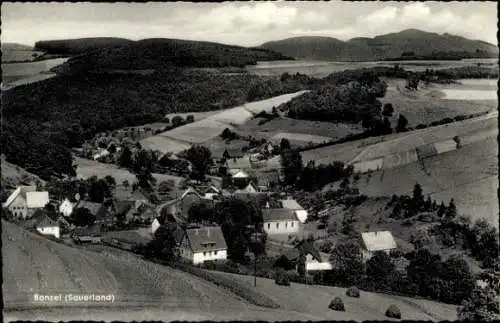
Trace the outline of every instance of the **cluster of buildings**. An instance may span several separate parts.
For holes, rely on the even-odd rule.
[[[114,199],[105,203],[98,203],[67,198],[61,201],[50,201],[48,191],[38,191],[36,186],[20,186],[11,194],[3,205],[13,217],[23,220],[40,234],[60,239],[63,228],[76,243],[105,243],[125,249],[131,250],[134,246],[147,244],[162,226],[174,233],[175,240],[180,256],[193,264],[199,264],[209,261],[226,260],[228,252],[228,247],[221,228],[213,223],[197,224],[189,223],[188,214],[190,207],[200,202],[204,202],[212,205],[224,197],[232,196],[244,200],[250,199],[257,202],[262,210],[263,219],[262,228],[267,234],[269,240],[285,241],[292,236],[298,241],[306,241],[308,213],[296,200],[288,196],[277,196],[268,192],[264,192],[254,185],[249,174],[242,170],[231,170],[232,178],[239,188],[229,190],[213,185],[190,187],[173,199],[158,205],[152,204],[147,194],[139,189],[131,191],[116,189]],[[363,248],[363,257],[366,261],[377,251],[382,250],[388,252],[398,247],[390,231],[383,232],[366,232],[361,234],[361,244]],[[307,251],[307,259],[306,270],[331,270],[331,264],[310,247],[299,243],[293,250],[283,255],[290,263],[294,263],[298,256],[297,252]],[[67,220],[80,208],[86,208],[95,219],[94,224],[77,227]],[[127,223],[135,223],[142,228],[117,232],[112,229],[117,220]],[[57,204],[56,212],[44,212],[49,204]]]

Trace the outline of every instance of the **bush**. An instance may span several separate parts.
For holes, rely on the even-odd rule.
[[[288,276],[285,272],[281,271],[277,273],[276,272],[275,284],[282,286],[290,286],[290,280]]]
[[[360,292],[358,288],[354,286],[351,287],[346,290],[346,294],[348,297],[359,298],[360,296]]]
[[[402,319],[401,318],[401,313],[400,309],[396,306],[394,305],[390,305],[386,311],[385,315],[390,318]]]
[[[329,306],[330,309],[337,311],[345,311],[345,308],[343,300],[339,297],[335,297],[331,302]]]

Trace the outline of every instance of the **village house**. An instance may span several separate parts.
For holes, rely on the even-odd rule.
[[[252,194],[259,193],[256,187],[250,182],[250,183],[243,188],[235,190],[234,193],[235,194]]]
[[[186,230],[186,234],[180,245],[180,256],[194,264],[200,264],[206,261],[214,261],[227,259],[227,245],[220,227],[205,227]]]
[[[193,188],[189,187],[182,195],[175,199],[158,206],[157,211],[158,214],[168,214],[173,216],[176,220],[176,222],[183,223],[187,222],[189,208],[193,205],[200,202],[204,197]]]
[[[305,257],[305,266],[306,272],[315,272],[320,271],[331,270],[332,266],[328,260],[327,254],[322,257],[321,253],[317,249],[312,242],[306,240],[302,240],[296,244],[294,248],[290,249],[281,255],[277,260],[273,266],[282,268],[286,270],[297,270],[301,257]]]
[[[14,217],[23,219],[31,217],[37,209],[41,209],[45,207],[45,205],[49,203],[49,195],[47,191],[42,191],[38,192],[36,185],[30,186],[20,186],[11,194],[3,205],[3,208],[6,208]]]
[[[396,249],[397,245],[395,239],[390,231],[380,231],[376,232],[365,232],[361,233],[362,251],[364,261],[370,259],[376,251],[383,251],[389,254],[390,251]]]
[[[282,208],[262,208],[263,218],[263,228],[266,233],[270,235],[283,235],[298,234],[300,231],[300,223],[295,214],[293,210]]]
[[[222,191],[220,189],[213,185],[210,185],[210,186],[204,189],[204,198],[207,199],[213,200],[215,197],[215,199],[221,195],[222,193]]]
[[[85,227],[77,227],[73,232],[72,237],[75,242],[80,243],[100,243],[101,241],[101,230],[100,225],[96,224],[95,224]]]
[[[77,204],[77,202],[73,202],[69,200],[71,199],[65,198],[62,202],[59,207],[59,211],[62,215],[66,217],[70,217],[73,212],[75,207]]]
[[[280,201],[285,209],[293,210],[301,223],[305,223],[307,220],[308,216],[308,212],[294,199],[289,197],[289,198]]]
[[[91,214],[95,216],[95,223],[99,224],[110,225],[114,223],[114,217],[112,217],[107,207],[102,203],[97,203],[88,201],[80,200],[76,206],[74,212],[78,209],[83,208],[88,209]]]
[[[126,250],[132,250],[136,247],[145,246],[151,241],[151,236],[143,230],[140,229],[136,230],[114,231],[108,232],[101,239],[103,243]]]
[[[96,160],[98,160],[109,155],[110,155],[110,153],[107,149],[99,148],[93,155],[93,159]]]
[[[50,217],[45,214],[43,214],[36,222],[36,223],[35,227],[38,232],[43,235],[49,235],[53,236],[58,239],[60,238],[60,227],[57,221],[52,220]]]

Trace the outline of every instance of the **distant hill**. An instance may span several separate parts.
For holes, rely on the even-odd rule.
[[[24,44],[5,42],[4,44],[2,41],[1,46],[2,51],[6,50],[25,51],[32,51],[33,49],[33,47],[32,46],[24,45]]]
[[[347,41],[342,41],[335,38],[311,36],[297,37],[264,43],[260,46],[298,59],[356,61],[364,61],[398,59],[450,59],[473,58],[498,58],[498,47],[485,41],[473,40],[445,33],[441,35],[414,29],[408,29],[403,31],[379,36],[373,38],[361,37],[351,39]]]
[[[123,38],[101,37],[96,38],[85,38],[75,39],[57,40],[39,41],[35,43],[35,50],[46,52],[51,54],[68,55],[80,54],[87,51],[96,50],[111,46],[118,46],[131,44],[133,41]]]
[[[38,41],[34,47],[49,54],[66,55],[74,55],[69,61],[57,71],[72,73],[97,69],[123,69],[127,70],[148,69],[156,69],[173,66],[190,67],[205,67],[242,66],[256,64],[257,61],[282,60],[291,58],[264,48],[249,48],[209,42],[160,38],[135,41],[118,38],[85,38],[81,39],[46,41]]]

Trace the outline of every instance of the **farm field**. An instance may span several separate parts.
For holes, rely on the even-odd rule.
[[[276,300],[281,306],[283,310],[294,310],[303,313],[308,313],[322,317],[327,320],[353,320],[357,321],[368,320],[388,320],[384,314],[389,305],[394,304],[400,308],[402,313],[402,319],[409,320],[430,320],[434,321],[447,320],[456,320],[456,306],[430,301],[366,292],[362,291],[360,299],[345,297],[346,289],[328,286],[308,285],[292,283],[289,287],[276,285],[273,280],[258,277],[256,290]],[[343,300],[346,308],[346,312],[339,312],[328,309],[329,302],[336,296],[340,296]],[[215,274],[227,276],[241,283],[253,286],[253,277],[219,272],[214,272]]]
[[[218,113],[201,120],[167,131],[141,141],[142,146],[147,148],[159,150],[163,152],[170,151],[176,153],[186,149],[181,145],[174,142],[189,144],[193,143],[203,143],[219,135],[225,127],[234,129],[234,127],[243,124],[252,118],[254,114],[264,111],[270,112],[272,107],[288,101],[294,97],[302,94],[303,91],[295,93],[289,94],[279,96],[265,100],[248,103],[242,106],[224,110]],[[164,137],[161,139],[156,139],[159,137]]]
[[[288,139],[292,140],[292,137],[300,138],[300,141],[304,142],[305,135],[310,136],[317,136],[321,138],[315,138],[322,141],[326,138],[333,140],[337,140],[351,134],[361,133],[364,130],[358,125],[350,125],[338,123],[322,122],[317,121],[299,120],[284,117],[274,119],[261,125],[258,124],[261,119],[259,118],[250,120],[236,130],[240,132],[248,134],[254,134],[258,132],[259,136],[270,138],[277,135],[282,132],[288,134]],[[303,139],[299,137],[303,135]],[[310,141],[308,138],[306,141]]]
[[[482,84],[480,81],[475,83],[467,80],[462,84],[444,85],[439,84],[421,85],[418,91],[410,91],[405,88],[406,81],[401,79],[386,79],[388,87],[385,97],[381,99],[381,103],[392,103],[394,108],[394,115],[390,119],[394,128],[396,125],[399,114],[403,114],[407,119],[410,127],[414,127],[420,124],[428,124],[448,117],[453,118],[458,115],[464,115],[494,110],[497,106],[497,95],[496,88],[492,87],[486,79]]]
[[[75,161],[78,166],[76,170],[77,177],[81,178],[86,179],[95,175],[100,178],[105,176],[110,175],[114,177],[117,184],[121,183],[126,180],[132,183],[136,181],[136,176],[125,169],[118,168],[118,166],[111,164],[107,164],[98,162],[92,160],[75,157]],[[161,174],[153,173],[153,177],[159,182],[169,180],[173,180],[176,185],[184,178],[165,174]]]
[[[476,66],[477,63],[481,63],[484,65],[492,65],[497,66],[498,59],[466,59],[459,61],[391,61],[363,62],[309,61],[298,60],[296,61],[281,61],[259,62],[254,66],[247,66],[246,69],[253,74],[268,76],[279,76],[286,72],[293,74],[299,73],[319,77],[324,77],[332,73],[348,70],[363,68],[368,68],[376,66],[387,66],[391,67],[398,64],[406,70],[413,71],[425,71],[425,69],[430,68],[437,70],[442,69],[467,66]]]
[[[325,164],[330,163],[336,160],[348,163],[353,161],[368,160],[390,155],[399,152],[407,152],[421,145],[428,143],[432,143],[450,139],[457,135],[461,137],[464,145],[483,139],[495,137],[498,130],[497,112],[496,111],[488,115],[458,122],[404,133],[396,133],[389,135],[377,137],[373,137],[326,147],[309,150],[302,152],[302,158],[305,163],[315,159],[316,164]]]
[[[443,201],[447,204],[451,198],[454,198],[458,209],[461,214],[468,215],[473,219],[480,218],[485,218],[498,227],[498,215],[499,209],[497,196],[498,182],[498,144],[496,138],[494,137],[463,146],[461,149],[448,152],[425,159],[424,164],[427,172],[422,168],[422,164],[418,162],[386,170],[375,171],[370,175],[362,174],[357,186],[362,194],[370,196],[391,196],[395,194],[411,194],[414,184],[418,182],[422,187],[424,194],[428,194],[439,202]]]

